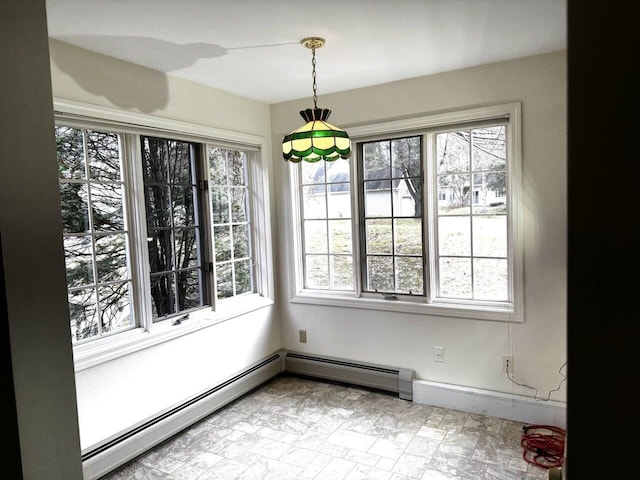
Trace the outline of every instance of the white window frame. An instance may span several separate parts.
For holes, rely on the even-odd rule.
[[[109,131],[122,134],[122,148],[125,159],[124,169],[127,182],[133,190],[133,201],[127,204],[131,234],[133,239],[130,255],[133,268],[144,273],[134,279],[134,292],[148,283],[148,254],[146,244],[146,225],[140,218],[144,211],[144,192],[142,186],[141,169],[127,164],[127,159],[138,158],[140,150],[139,135],[151,135],[203,144],[203,155],[207,145],[243,150],[247,153],[247,173],[249,185],[249,213],[251,220],[251,245],[254,264],[254,292],[219,300],[211,297],[211,304],[189,312],[189,320],[175,326],[171,320],[153,323],[149,307],[134,293],[134,301],[137,317],[142,323],[132,329],[73,346],[75,372],[80,371],[119,357],[211,326],[273,304],[275,299],[270,209],[269,184],[270,167],[266,141],[264,137],[105,107],[92,105],[54,97],[55,122],[74,127]],[[144,285],[135,285],[141,280]]]
[[[465,124],[502,119],[509,119],[506,132],[508,208],[508,228],[511,288],[512,303],[504,304],[458,300],[435,301],[428,294],[418,302],[414,299],[388,298],[363,293],[360,276],[359,211],[355,162],[351,157],[352,227],[354,262],[354,291],[311,290],[303,288],[303,241],[299,219],[302,200],[299,187],[299,169],[297,165],[289,165],[290,207],[288,228],[294,254],[290,258],[290,302],[296,303],[333,306],[462,318],[467,319],[512,322],[524,322],[523,246],[522,217],[521,210],[522,192],[521,102],[508,103],[462,109],[454,111],[352,127],[348,129],[352,144],[387,137],[409,136],[427,130],[464,128]],[[436,240],[434,224],[437,192],[434,188],[436,176],[428,158],[425,164],[425,189],[429,197],[424,211],[425,231],[424,245],[429,264],[426,271],[427,285],[435,273],[432,256],[436,249]],[[434,148],[426,140],[426,148]]]

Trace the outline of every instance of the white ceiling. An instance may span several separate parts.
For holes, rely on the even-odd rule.
[[[566,49],[566,0],[180,0],[46,0],[49,37],[253,99],[273,103],[312,96],[311,51],[300,45],[300,39],[311,35],[326,38],[326,45],[316,51],[317,91],[319,98],[328,93]]]

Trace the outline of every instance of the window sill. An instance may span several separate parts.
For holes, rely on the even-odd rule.
[[[119,333],[110,337],[80,345],[73,348],[75,372],[77,372],[113,360],[125,355],[148,348],[232,319],[271,305],[275,302],[271,299],[257,294],[251,294],[221,302],[216,312],[207,307],[189,312],[189,316],[179,324],[174,324],[175,319],[180,318],[180,316],[156,323],[148,331],[143,328],[137,328],[127,332]]]
[[[405,313],[422,315],[452,317],[470,320],[478,320],[523,323],[522,316],[514,312],[512,308],[500,307],[456,304],[448,303],[434,303],[430,304],[398,300],[377,299],[366,297],[359,297],[354,293],[329,293],[316,291],[304,290],[290,298],[292,303],[362,309]]]

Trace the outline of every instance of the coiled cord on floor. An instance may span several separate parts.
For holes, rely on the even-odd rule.
[[[524,447],[523,458],[527,462],[546,469],[553,467],[560,467],[563,463],[564,459],[565,441],[566,431],[558,427],[547,425],[529,425],[523,427],[523,433],[521,441],[521,445]]]

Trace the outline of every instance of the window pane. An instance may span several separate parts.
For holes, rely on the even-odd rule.
[[[94,280],[93,271],[91,236],[70,236],[64,238],[65,259],[67,282],[68,288],[76,287],[93,283]]]
[[[325,183],[326,174],[325,169],[326,162],[317,162],[313,163],[307,162],[300,162],[301,174],[301,181],[303,185],[312,184],[321,184]],[[339,159],[335,162],[330,162],[329,166],[340,161]]]
[[[366,250],[367,254],[389,254],[393,253],[393,237],[390,219],[371,219],[366,221],[365,225],[366,233]]]
[[[464,298],[471,298],[472,294],[472,283],[471,260],[467,258],[455,258],[441,257],[439,264],[439,276],[440,280],[439,293],[441,297]]]
[[[192,186],[173,186],[170,190],[171,194],[173,218],[173,227],[179,227],[193,225],[195,224],[194,197]]]
[[[87,183],[68,183],[64,182],[59,184],[60,190],[61,209],[64,233],[76,233],[89,232],[90,228],[88,204]]]
[[[231,226],[218,226],[214,228],[215,256],[216,261],[219,262],[229,260],[231,259],[232,246],[231,241]]]
[[[364,183],[365,195],[365,217],[388,217],[392,215],[392,205],[391,207],[392,198],[391,181],[388,180],[384,181],[368,181]]]
[[[123,280],[128,278],[127,263],[127,253],[126,236],[123,234],[116,234],[112,235],[97,236],[95,241],[96,257],[96,263],[99,282],[104,282],[116,280]]]
[[[338,253],[344,253],[346,254],[351,253],[352,248],[351,231],[351,220],[331,220],[328,222],[329,232],[329,253],[335,254]]]
[[[249,236],[248,225],[245,224],[241,225],[232,225],[233,235],[233,254],[235,259],[245,258],[249,256]]]
[[[117,182],[122,181],[120,154],[119,135],[112,133],[104,133],[89,130],[87,133],[87,152],[89,163],[90,178],[95,180]]]
[[[506,147],[505,126],[496,126],[492,127],[481,128],[472,130],[472,148],[473,170],[476,171],[480,170],[487,171],[505,170],[506,166]]]
[[[421,177],[421,154],[420,137],[408,137],[391,141],[392,159],[392,174],[394,178]]]
[[[412,255],[418,255],[422,256],[422,222],[421,218],[402,218],[394,220],[394,237],[395,254]]]
[[[152,309],[153,318],[160,318],[175,312],[175,299],[173,273],[163,275],[152,275],[150,279],[151,283]]]
[[[152,231],[147,234],[147,242],[149,255],[150,269],[150,273],[158,273],[170,270],[174,267],[173,260],[173,245],[171,231],[166,229],[164,230]]]
[[[330,287],[332,289],[345,290],[351,290],[354,288],[353,275],[353,259],[351,255],[330,255],[330,280],[331,278]]]
[[[179,311],[195,308],[203,304],[202,303],[200,284],[201,282],[199,269],[192,269],[188,270],[181,270],[177,272],[178,281],[177,285],[178,305]]]
[[[250,260],[243,260],[234,263],[235,269],[235,283],[236,295],[252,292],[253,288],[251,265]]]
[[[216,282],[217,298],[222,299],[231,297],[234,295],[233,286],[233,278],[232,267],[230,263],[226,263],[228,264],[216,265]]]
[[[229,189],[225,187],[215,187],[210,190],[212,205],[212,217],[214,224],[228,223],[230,219],[229,214]]]
[[[394,180],[393,183],[395,186],[393,193],[393,213],[395,217],[422,217],[422,182],[420,177],[411,177],[400,180]]]
[[[304,222],[304,237],[306,253],[328,253],[327,222],[320,220],[309,220]]]
[[[329,267],[328,256],[324,255],[305,255],[305,284],[306,288],[327,288],[330,286],[329,281]]]
[[[498,173],[482,173],[474,174],[474,186],[473,209],[474,213],[506,213],[506,172],[500,172]]]
[[[148,137],[142,137],[142,156],[143,164],[144,184],[149,185],[157,184],[164,185],[169,184],[168,171],[168,145],[166,140]]]
[[[237,223],[246,222],[248,219],[246,210],[247,194],[247,188],[231,188],[231,211],[232,215],[231,222]]]
[[[57,160],[59,176],[62,179],[81,179],[86,178],[84,149],[83,144],[83,133],[81,129],[62,126],[55,126],[55,132],[57,151]]]
[[[437,162],[437,174],[467,172],[470,170],[470,148],[469,143],[470,133],[467,131],[458,131],[454,132],[448,132],[437,135]]]
[[[438,220],[438,239],[439,255],[467,256],[471,254],[471,242],[470,217],[463,216],[461,217],[440,217]]]
[[[98,335],[98,326],[96,296],[95,289],[89,287],[88,289],[72,290],[68,293],[71,328],[71,333],[73,341],[83,340]]]
[[[186,142],[169,140],[165,142],[168,149],[169,169],[169,183],[176,185],[178,184],[187,185],[195,183],[192,178],[193,171],[191,149],[191,145]]]
[[[153,185],[149,187],[145,188],[145,201],[147,224],[148,228],[154,228],[171,227],[171,222],[170,195],[168,186]]]
[[[91,198],[93,221],[93,228],[97,231],[124,230],[123,197],[122,186],[118,184],[95,183],[91,185]]]
[[[214,147],[209,149],[209,172],[210,180],[213,185],[227,185],[227,169],[226,156],[223,150],[219,148]]]
[[[176,230],[174,234],[175,242],[174,248],[175,250],[175,254],[176,268],[180,269],[187,268],[192,268],[198,266],[200,263],[198,256],[198,245],[197,232],[195,228],[193,228]]]
[[[328,218],[351,218],[351,204],[350,185],[347,183],[336,183],[334,184],[329,184],[328,187],[329,192],[327,200],[328,205]]]
[[[229,179],[230,185],[237,186],[246,186],[246,173],[245,169],[246,161],[246,154],[243,152],[235,150],[228,150],[228,157]]]
[[[474,271],[474,298],[480,300],[509,301],[508,286],[508,264],[506,259],[474,259],[473,263]]]
[[[441,215],[456,214],[470,214],[469,192],[471,176],[466,174],[464,175],[446,175],[438,177],[438,213]]]
[[[424,294],[424,285],[423,262],[422,257],[397,257],[396,262],[396,282],[395,291],[399,293]]]
[[[380,142],[372,142],[364,144],[363,149],[363,159],[364,179],[369,180],[384,179],[391,178],[390,142],[386,141],[382,141]]]
[[[507,257],[507,219],[506,215],[499,215],[483,216],[478,215],[473,217],[473,256],[503,257]]]
[[[393,257],[387,256],[367,256],[367,269],[368,289],[369,291],[390,292],[394,292],[394,276]]]
[[[326,185],[315,185],[311,186],[303,187],[302,191],[303,209],[303,215],[305,219],[322,218],[327,218],[326,195]]]
[[[99,293],[101,325],[103,333],[111,332],[132,326],[132,319],[130,312],[129,283],[124,283],[110,284],[99,287],[98,292]]]

